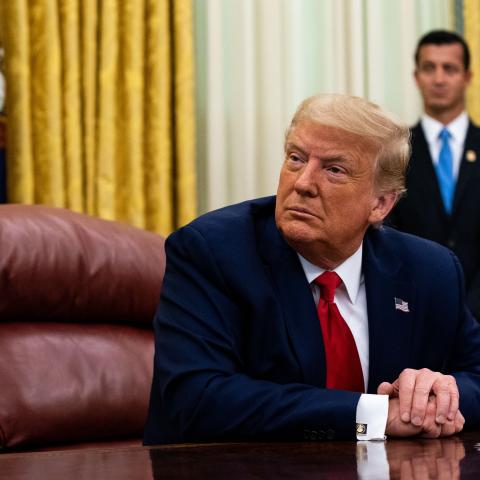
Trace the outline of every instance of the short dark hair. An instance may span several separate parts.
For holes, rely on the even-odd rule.
[[[440,45],[445,44],[452,44],[459,43],[463,49],[463,62],[465,70],[469,70],[470,64],[470,55],[469,48],[463,37],[453,32],[445,30],[433,30],[421,37],[417,45],[414,58],[415,58],[415,63],[418,67],[420,50],[422,46],[430,44]]]

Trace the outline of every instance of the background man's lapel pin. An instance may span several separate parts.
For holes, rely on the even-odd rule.
[[[407,313],[411,312],[409,310],[408,302],[407,302],[402,299],[394,297],[395,307],[396,310],[399,310],[403,312]]]
[[[477,158],[476,153],[474,150],[467,150],[465,155],[468,162],[475,162]]]

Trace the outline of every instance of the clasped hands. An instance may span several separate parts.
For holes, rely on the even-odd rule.
[[[420,370],[405,369],[393,383],[384,382],[377,388],[377,393],[389,395],[389,408],[386,431],[387,435],[398,437],[417,436],[428,438],[435,438],[449,436],[459,432],[463,429],[465,420],[459,409],[459,393],[455,378],[449,375],[444,375],[425,368]]]

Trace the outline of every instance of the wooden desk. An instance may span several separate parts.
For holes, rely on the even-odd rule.
[[[0,454],[0,479],[18,480],[57,479],[87,480],[106,479],[124,480],[213,479],[239,480],[260,479],[357,479],[367,464],[372,472],[379,472],[375,466],[376,458],[370,458],[364,442],[319,442],[315,443],[255,443],[188,445],[175,445],[150,448],[135,446],[112,449],[103,448],[26,453]],[[453,438],[438,440],[388,440],[385,444],[387,463],[387,473],[382,478],[401,479],[429,478],[480,478],[480,432],[469,432]]]

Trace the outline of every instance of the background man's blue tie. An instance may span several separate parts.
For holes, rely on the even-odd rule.
[[[455,182],[453,174],[453,157],[449,142],[451,135],[449,131],[445,128],[443,128],[439,135],[441,142],[441,147],[439,156],[439,160],[436,167],[436,172],[441,193],[446,212],[451,215],[455,186]]]

